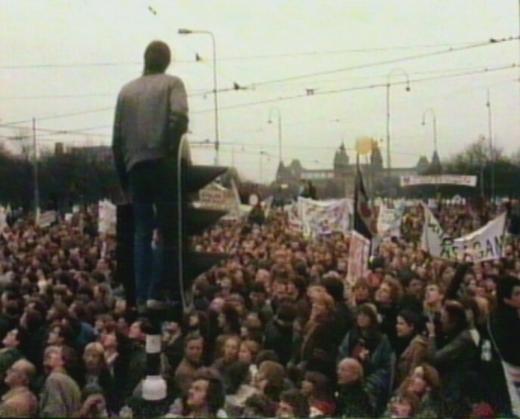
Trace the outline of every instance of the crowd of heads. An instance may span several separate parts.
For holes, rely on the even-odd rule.
[[[494,395],[490,380],[481,379],[492,369],[489,359],[489,321],[502,309],[520,310],[520,246],[516,237],[507,236],[502,259],[471,264],[433,259],[419,246],[423,218],[420,206],[412,206],[405,211],[400,236],[382,239],[365,275],[347,282],[349,235],[335,233],[310,240],[289,224],[285,211],[276,209],[258,224],[248,220],[224,221],[195,239],[193,245],[199,250],[227,253],[231,256],[220,265],[196,279],[193,285],[193,306],[180,321],[163,323],[160,372],[168,384],[167,415],[201,417],[425,417],[468,416],[484,411],[503,413],[504,402]],[[73,416],[88,417],[136,414],[147,369],[145,344],[149,321],[126,303],[122,285],[115,282],[115,238],[97,234],[96,208],[86,208],[69,219],[46,228],[37,227],[28,217],[15,220],[0,234],[0,341],[1,416]],[[468,204],[444,206],[434,211],[444,228],[456,237],[481,226],[501,209],[490,205],[476,208]]]

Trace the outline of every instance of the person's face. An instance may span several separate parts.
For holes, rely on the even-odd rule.
[[[442,299],[442,294],[441,294],[438,286],[433,284],[429,285],[428,285],[426,289],[425,300],[428,304],[435,304],[441,301]]]
[[[252,292],[250,295],[251,302],[253,307],[257,308],[262,307],[266,300],[266,297],[264,293],[256,292]]]
[[[356,318],[356,322],[358,327],[361,329],[366,329],[370,327],[371,325],[371,318],[367,315],[363,313],[359,313]]]
[[[397,336],[402,338],[411,336],[414,330],[414,329],[413,325],[408,324],[403,317],[399,316],[398,315],[396,326]]]
[[[238,360],[247,364],[251,364],[253,360],[252,358],[252,354],[248,347],[244,344],[241,344],[238,356]]]
[[[141,326],[140,322],[133,322],[130,327],[128,334],[128,337],[131,339],[139,339],[142,337],[142,333]]]
[[[15,329],[8,332],[2,342],[5,348],[14,348],[18,347],[19,343],[18,336],[18,331],[19,330]]]
[[[342,385],[354,383],[358,381],[359,377],[358,373],[356,369],[352,364],[345,362],[340,362],[337,369],[337,376],[338,384]]]
[[[356,301],[366,301],[369,299],[370,293],[369,295],[369,290],[368,288],[363,286],[360,286],[355,289],[355,297]]]
[[[312,305],[312,315],[314,318],[324,316],[327,314],[327,309],[326,305],[320,302],[314,302]]]
[[[87,371],[96,371],[101,367],[102,357],[103,355],[98,352],[94,350],[88,350],[84,352],[83,358],[85,365]]]
[[[266,386],[267,386],[268,382],[267,378],[264,372],[260,370],[254,377],[254,385],[259,391],[263,393]]]
[[[409,385],[407,390],[419,396],[421,396],[426,392],[427,388],[427,382],[425,381],[423,372],[421,367],[417,367],[412,375]]]
[[[511,297],[509,298],[504,299],[504,302],[511,307],[516,308],[514,309],[520,310],[520,286],[514,286],[511,293]]]
[[[391,290],[390,286],[386,283],[382,283],[378,290],[376,294],[376,298],[378,302],[385,304],[389,304],[392,302],[391,297]]]
[[[229,361],[236,360],[238,355],[239,349],[239,342],[235,339],[228,339],[225,344],[224,347],[224,358]]]
[[[117,339],[115,333],[103,333],[101,339],[101,344],[103,345],[104,349],[116,349],[117,347]]]
[[[185,355],[188,361],[195,364],[200,364],[202,360],[203,350],[203,339],[194,339],[187,342],[185,350]]]
[[[58,351],[49,351],[45,353],[44,358],[44,366],[47,371],[51,371],[55,368],[60,367],[63,365],[62,354]]]
[[[283,401],[280,401],[276,412],[276,416],[282,418],[296,418],[293,407],[289,404]]]
[[[206,405],[207,397],[207,391],[210,383],[206,380],[197,380],[192,383],[188,392],[187,405],[192,409],[198,409],[202,408]]]
[[[392,403],[392,407],[391,409],[393,414],[398,417],[401,418],[409,418],[412,412],[412,407],[410,403],[406,400],[401,398],[398,398],[397,400]]]
[[[314,390],[314,386],[310,381],[304,380],[301,385],[301,391],[304,396],[308,398],[309,397],[313,394]]]
[[[408,289],[409,294],[414,296],[421,299],[423,290],[423,285],[422,281],[416,278],[411,280],[409,284]]]
[[[59,335],[60,329],[57,327],[56,327],[50,330],[47,343],[49,345],[57,345],[59,344],[61,340]]]
[[[5,384],[10,387],[13,387],[22,383],[24,379],[25,373],[21,370],[19,362],[15,362],[6,372],[6,376],[4,380]]]

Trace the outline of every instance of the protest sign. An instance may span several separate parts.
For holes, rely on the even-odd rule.
[[[400,206],[395,208],[390,208],[383,203],[379,207],[379,211],[377,223],[377,227],[378,235],[382,237],[387,236],[399,237],[400,235],[401,220],[403,212],[404,207]]]
[[[104,200],[99,202],[98,207],[98,232],[101,234],[105,234],[116,235],[116,206],[108,200]]]
[[[352,287],[358,279],[364,277],[368,270],[368,264],[370,248],[370,240],[355,231],[352,231],[350,239],[349,252],[347,278],[346,276],[347,287]]]
[[[429,252],[432,256],[437,257],[454,260],[464,260],[470,262],[480,262],[490,260],[495,260],[501,258],[504,245],[504,237],[506,218],[506,212],[500,215],[479,229],[469,234],[456,239],[449,237],[443,230],[439,223],[429,209],[424,205],[425,219],[421,241],[423,249]]]
[[[238,192],[236,192],[236,187],[233,181],[232,189],[228,189],[217,183],[213,182],[199,191],[199,199],[196,204],[203,208],[205,208],[226,211],[226,215],[225,218],[230,219],[237,219],[240,215],[240,201],[238,197]]]
[[[405,187],[427,185],[453,185],[471,187],[475,187],[477,183],[477,177],[468,175],[412,175],[408,176],[401,176],[400,181],[400,186]]]
[[[325,235],[335,232],[341,232],[345,233],[349,230],[350,224],[350,215],[352,211],[352,204],[350,199],[344,199],[325,201],[320,201],[299,197],[298,200],[298,217],[302,224],[304,237],[313,237]]]
[[[57,221],[57,212],[55,211],[46,211],[39,216],[38,221],[38,225],[43,228],[49,227],[52,224]]]

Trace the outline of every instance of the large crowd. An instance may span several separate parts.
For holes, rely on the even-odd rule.
[[[309,240],[289,224],[285,212],[276,208],[265,218],[260,209],[249,219],[222,222],[196,239],[193,245],[199,249],[230,254],[225,262],[195,280],[193,287],[193,308],[178,322],[163,323],[161,373],[168,385],[168,395],[161,412],[168,417],[488,417],[512,415],[512,405],[500,361],[504,360],[520,367],[520,242],[509,234],[502,259],[472,264],[431,258],[419,245],[423,216],[419,205],[405,210],[400,237],[385,238],[370,261],[367,275],[347,283],[349,236],[337,233]],[[142,379],[147,375],[145,341],[148,320],[126,303],[122,285],[115,282],[115,238],[97,234],[96,208],[92,206],[47,228],[36,227],[30,218],[13,219],[0,235],[0,417],[97,417],[142,415]],[[441,205],[433,211],[449,234],[460,235],[476,229],[504,208],[490,205],[466,205]]]

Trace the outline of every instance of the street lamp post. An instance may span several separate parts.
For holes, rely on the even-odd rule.
[[[438,151],[437,150],[437,123],[436,116],[435,112],[433,108],[429,108],[423,112],[422,121],[422,125],[425,126],[426,124],[426,120],[425,122],[426,116],[429,112],[430,113],[432,117],[433,124],[433,140],[434,152]]]
[[[272,114],[274,110],[277,114],[278,118],[278,131],[279,159],[279,163],[281,163],[283,159],[282,158],[282,117],[279,108],[271,108],[269,112],[268,123],[271,124],[272,122]]]
[[[218,105],[218,94],[217,71],[216,48],[216,43],[214,34],[210,31],[204,30],[193,30],[184,28],[178,29],[178,33],[182,35],[199,34],[205,34],[210,36],[212,41],[213,55],[213,82],[214,104],[215,128],[215,164],[218,165],[219,163],[219,128]]]
[[[404,76],[406,80],[406,86],[405,90],[410,92],[410,86],[408,73],[404,70],[400,68],[396,68],[387,73],[386,94],[386,129],[387,151],[387,164],[388,176],[390,176],[391,166],[391,160],[390,137],[390,94],[391,80],[392,76],[399,74]]]
[[[488,136],[490,159],[491,182],[490,183],[490,196],[493,203],[495,200],[495,165],[496,161],[495,160],[495,153],[493,148],[492,121],[492,112],[490,98],[490,93],[488,88],[487,91],[487,99],[486,104],[488,116]]]

